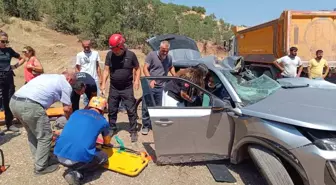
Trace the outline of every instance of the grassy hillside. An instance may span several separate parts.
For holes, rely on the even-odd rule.
[[[91,39],[95,41],[95,45],[99,48],[106,48],[109,35],[116,32],[122,32],[126,37],[129,46],[135,48],[143,47],[144,40],[151,36],[160,34],[173,33],[185,35],[190,37],[198,41],[211,41],[216,44],[222,45],[223,41],[228,39],[232,34],[230,29],[231,25],[227,23],[222,19],[218,19],[212,14],[207,16],[204,7],[190,7],[173,4],[172,3],[166,4],[158,0],[98,0],[94,1],[90,0],[59,0],[55,1],[49,0],[32,0],[28,1],[24,0],[0,0],[0,11],[1,17],[5,22],[6,15],[20,17],[26,20],[46,20],[48,27],[55,30],[69,34],[78,35],[79,38]]]

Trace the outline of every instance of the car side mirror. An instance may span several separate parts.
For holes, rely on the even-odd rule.
[[[222,100],[216,97],[213,98],[213,103],[212,110],[215,112],[221,112],[229,109],[233,109],[232,108],[230,101],[226,100]]]

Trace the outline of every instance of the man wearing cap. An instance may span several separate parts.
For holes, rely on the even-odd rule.
[[[49,157],[53,135],[50,122],[48,117],[46,111],[52,104],[59,101],[63,103],[63,108],[66,118],[68,118],[72,112],[70,94],[71,96],[72,89],[71,85],[75,83],[76,79],[74,72],[68,70],[60,74],[43,74],[33,79],[28,83],[20,88],[12,97],[10,101],[10,108],[13,114],[23,125],[27,132],[27,134],[31,152],[33,156],[35,163],[34,173],[38,175],[41,175],[53,172],[59,168],[57,164],[53,164],[50,155]]]
[[[83,51],[82,51],[77,54],[76,61],[76,72],[85,72],[92,76],[96,83],[98,93],[99,95],[99,87],[101,82],[101,70],[99,65],[100,59],[99,53],[98,52],[91,49],[92,44],[90,40],[83,40],[82,43]],[[89,97],[85,97],[84,100],[84,104],[87,105],[89,101]]]
[[[87,73],[83,72],[77,72],[76,75],[76,83],[71,87],[73,87],[73,91],[71,95],[71,99],[73,112],[79,109],[79,105],[80,97],[82,94],[85,94],[89,101],[90,101],[92,97],[97,96],[97,91],[98,89],[95,80],[92,76]],[[87,106],[87,105],[88,104],[84,105]]]
[[[111,50],[107,53],[104,70],[102,86],[101,90],[102,94],[105,94],[105,87],[108,76],[110,76],[110,88],[109,92],[108,103],[109,121],[111,129],[115,132],[117,131],[116,123],[119,104],[121,99],[125,105],[127,112],[130,124],[130,128],[129,130],[132,142],[137,142],[137,115],[136,113],[134,93],[133,88],[138,91],[140,80],[140,70],[138,60],[134,52],[127,49],[124,44],[125,40],[121,34],[114,34],[109,38],[109,43]],[[135,74],[133,78],[133,69]]]

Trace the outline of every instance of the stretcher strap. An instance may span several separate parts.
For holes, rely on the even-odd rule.
[[[119,144],[120,148],[118,149],[118,153],[123,152],[121,151],[125,151],[125,147],[123,141],[117,136],[115,136],[116,142]]]

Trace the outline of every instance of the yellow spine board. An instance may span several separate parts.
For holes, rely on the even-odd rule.
[[[118,149],[112,148],[106,149],[104,148],[100,149],[108,155],[108,163],[103,167],[110,170],[116,172],[129,176],[133,177],[138,175],[148,164],[149,160],[143,156],[128,152],[123,151],[119,152],[118,153]]]

